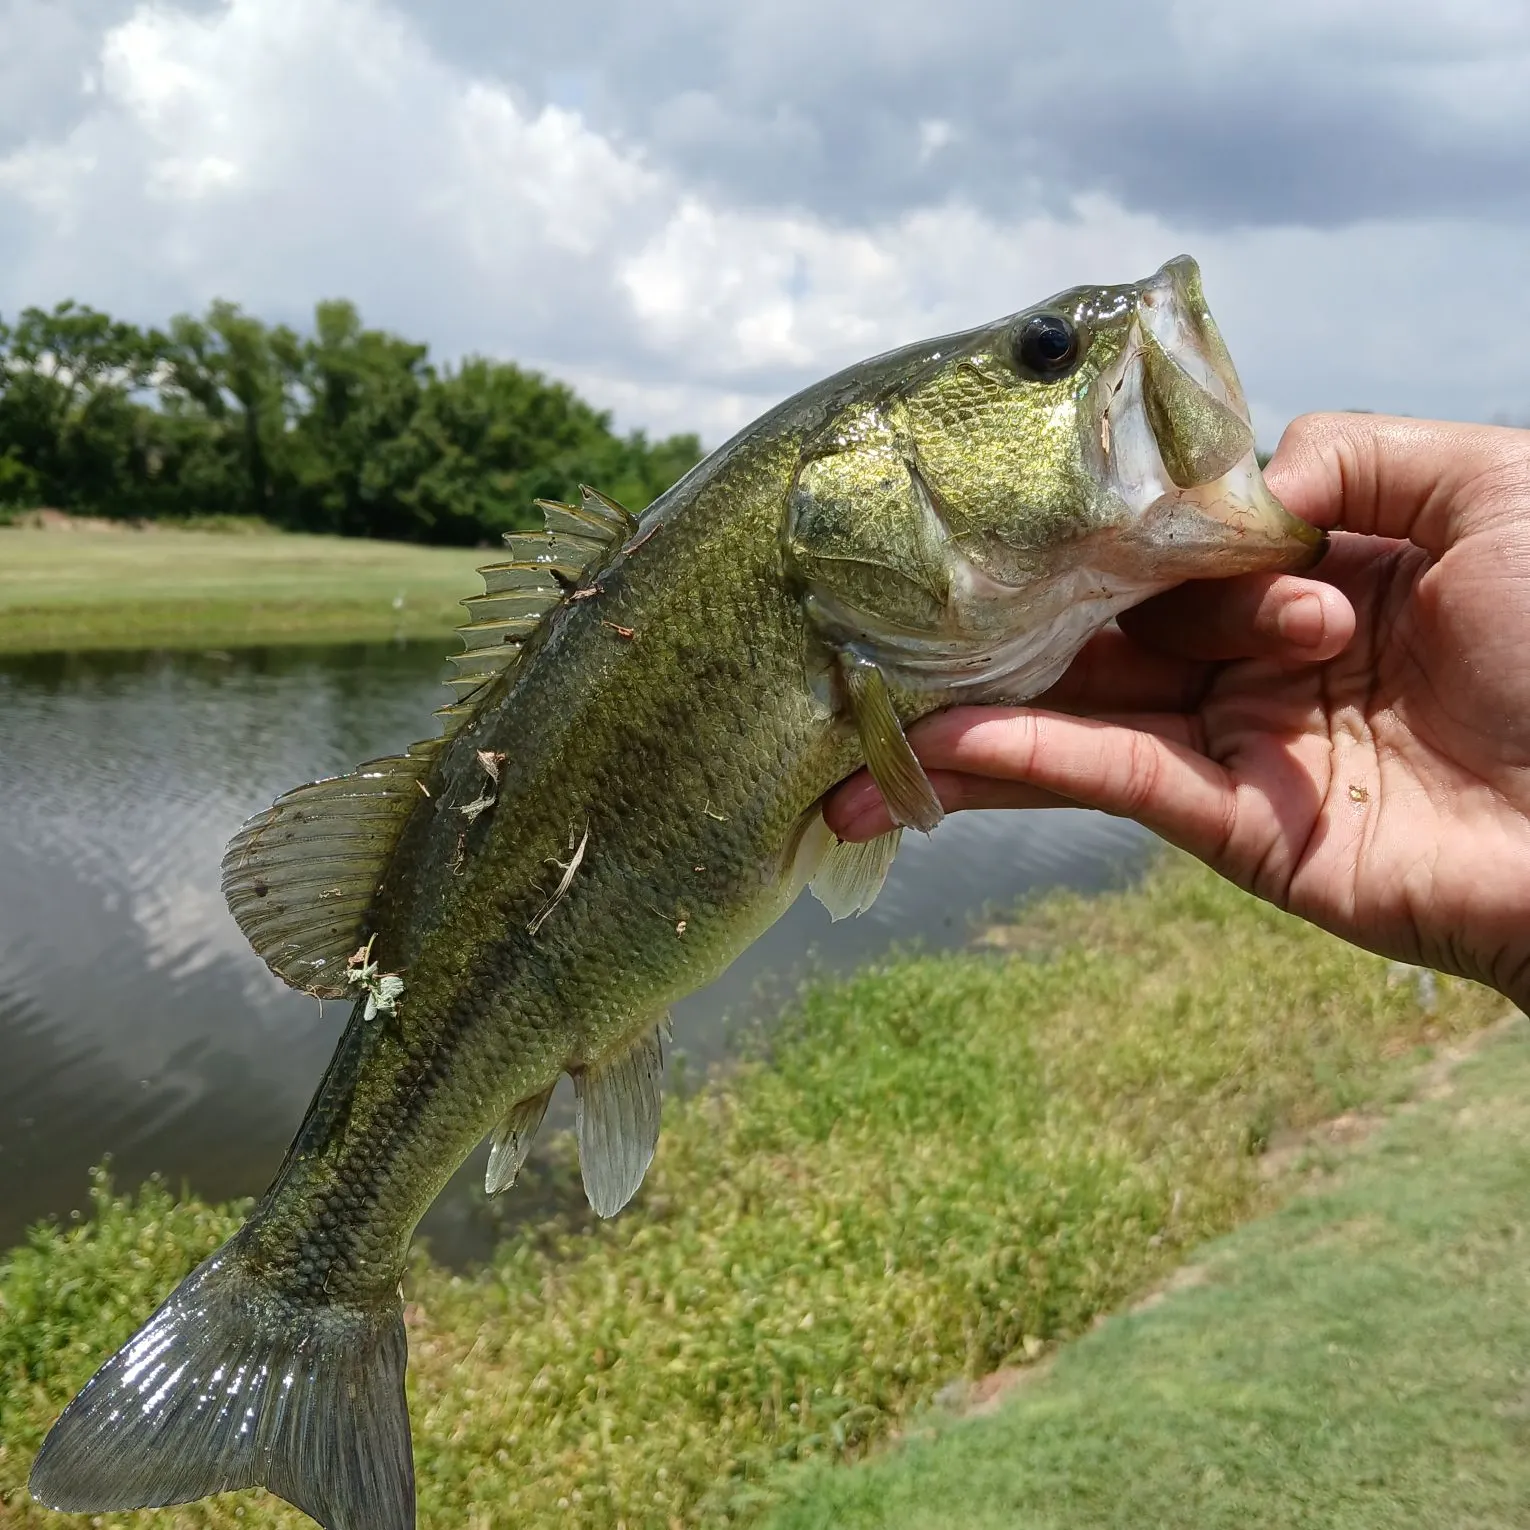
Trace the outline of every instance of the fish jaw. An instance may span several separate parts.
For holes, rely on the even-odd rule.
[[[1326,534],[1288,512],[1266,486],[1257,458],[1246,398],[1227,350],[1205,304],[1198,267],[1189,257],[1178,257],[1139,285],[1133,343],[1124,349],[1109,383],[1109,400],[1100,425],[1100,463],[1104,480],[1126,514],[1116,528],[1100,538],[1096,554],[1099,568],[1159,587],[1190,578],[1213,578],[1253,572],[1299,571],[1315,564],[1326,549]]]

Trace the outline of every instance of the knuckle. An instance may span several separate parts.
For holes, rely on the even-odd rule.
[[[1162,775],[1162,764],[1155,742],[1146,734],[1132,733],[1123,758],[1124,775],[1118,793],[1123,812],[1134,818],[1143,814],[1157,799]]]
[[[1014,734],[1011,741],[1012,755],[1017,779],[1035,782],[1047,775],[1049,719],[1043,715],[1023,711],[1014,720]]]
[[[1239,822],[1239,806],[1235,792],[1229,792],[1220,805],[1219,820],[1211,836],[1212,857],[1210,864],[1220,867],[1230,866],[1237,845]]]
[[[1298,448],[1306,445],[1314,436],[1325,433],[1332,416],[1316,412],[1310,412],[1298,416],[1288,423],[1282,435],[1282,443]]]

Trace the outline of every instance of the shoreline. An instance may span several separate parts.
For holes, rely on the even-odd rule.
[[[428,546],[282,532],[254,535],[175,529],[73,532],[0,526],[0,656],[38,653],[160,650],[177,651],[441,638],[443,657],[455,647],[453,629],[468,619],[459,602],[482,591],[476,568],[497,558],[496,549]]]

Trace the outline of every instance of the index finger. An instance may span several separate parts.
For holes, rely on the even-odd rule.
[[[1530,490],[1530,433],[1507,427],[1473,425],[1364,414],[1325,414],[1300,417],[1288,427],[1265,473],[1271,488],[1292,513],[1321,527],[1409,540],[1438,556],[1471,529],[1512,513],[1505,489],[1516,482]]]

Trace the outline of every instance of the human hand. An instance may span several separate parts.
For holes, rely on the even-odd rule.
[[[1293,513],[1334,532],[1327,558],[1312,577],[1263,576],[1186,585],[1144,604],[1090,642],[1061,682],[1030,708],[959,707],[917,723],[909,736],[946,808],[1083,805],[1136,819],[1258,895],[1379,953],[1481,980],[1530,1006],[1530,431],[1356,415],[1299,418],[1286,433],[1265,476]],[[844,839],[869,839],[891,826],[874,786],[862,772],[830,795],[825,818]]]

